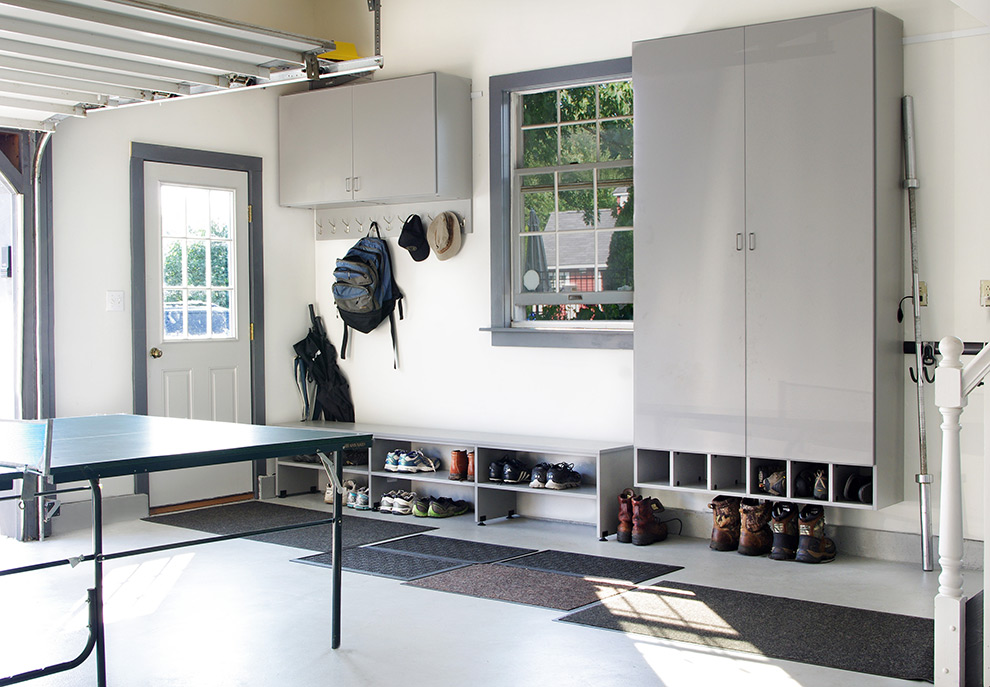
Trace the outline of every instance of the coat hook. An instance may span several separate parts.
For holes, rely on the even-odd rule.
[[[359,228],[359,229],[358,233],[362,234],[365,233],[364,226],[360,219],[355,218],[354,221],[358,224]]]
[[[389,215],[385,215],[384,217],[383,215],[383,220],[386,224],[386,232],[391,231],[392,217]]]
[[[345,220],[341,220],[345,228],[345,233],[350,233],[350,227],[349,223]]]
[[[332,233],[336,233],[336,226],[334,222],[328,219],[327,223],[330,227],[331,234]]]

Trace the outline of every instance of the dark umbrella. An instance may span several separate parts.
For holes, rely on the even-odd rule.
[[[313,408],[312,419],[317,420],[322,418],[329,421],[354,422],[354,410],[349,388],[349,384],[337,364],[337,351],[329,341],[321,318],[316,316],[312,303],[309,308],[312,325],[306,337],[292,346],[297,356],[297,363],[301,362],[305,369],[306,378],[316,383],[316,392]]]

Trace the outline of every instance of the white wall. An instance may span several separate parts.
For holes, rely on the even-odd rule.
[[[341,364],[351,383],[359,421],[629,440],[632,434],[632,352],[494,348],[480,328],[489,324],[488,78],[496,74],[628,56],[634,40],[859,7],[860,2],[821,1],[796,4],[783,0],[658,3],[641,0],[610,4],[588,0],[471,2],[448,0],[404,0],[383,6],[382,42],[387,77],[438,70],[471,78],[478,97],[473,100],[474,228],[456,259],[414,263],[394,244],[398,281],[407,295],[407,319],[398,324],[401,368],[393,371],[387,327],[354,338],[350,357]],[[338,346],[341,330],[329,294],[333,260],[347,250],[347,241],[312,242],[311,214],[277,206],[276,93],[272,90],[207,98],[91,115],[87,121],[63,123],[55,137],[56,366],[59,414],[130,410],[130,314],[104,312],[104,291],[129,288],[127,161],[130,140],[261,156],[265,159],[265,217],[268,414],[270,421],[292,420],[298,410],[289,374],[290,346],[306,329],[305,304],[315,298]],[[905,87],[916,99],[922,276],[928,283],[931,305],[923,312],[926,339],[953,334],[972,341],[990,340],[990,313],[976,306],[978,279],[990,277],[986,263],[988,207],[980,201],[988,180],[985,162],[990,152],[985,64],[990,64],[990,37],[985,36],[908,45],[905,49]],[[911,386],[906,399],[905,502],[879,512],[833,512],[832,522],[917,533],[917,445]],[[963,418],[964,488],[966,537],[983,538],[982,399],[978,395]],[[363,1],[344,0],[316,8],[312,26],[280,28],[355,42],[363,55],[371,52],[370,16]],[[978,23],[946,0],[894,0],[881,5],[904,19],[907,36],[970,28]],[[928,416],[930,469],[938,473],[939,445],[938,416],[932,407]],[[705,499],[682,499],[660,493],[666,504],[704,509]]]

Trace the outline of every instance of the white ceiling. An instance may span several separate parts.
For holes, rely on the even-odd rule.
[[[307,59],[334,49],[334,42],[267,29],[140,0],[0,0],[0,127],[51,131],[62,118],[85,116],[87,110],[291,80],[305,80]],[[379,57],[341,62],[318,60],[309,65],[325,76],[373,70],[381,65]]]

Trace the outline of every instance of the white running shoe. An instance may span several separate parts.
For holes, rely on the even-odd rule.
[[[400,515],[408,515],[412,513],[413,506],[417,498],[416,492],[402,492],[394,497],[391,514]]]

